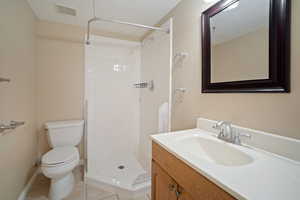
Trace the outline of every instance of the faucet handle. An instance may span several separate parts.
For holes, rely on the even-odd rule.
[[[247,133],[237,133],[234,138],[234,144],[241,145],[241,141],[240,137],[246,137],[250,139],[252,138],[252,135]]]
[[[216,122],[212,127],[214,129],[218,129],[219,127]]]
[[[247,133],[238,133],[238,135],[239,137],[243,136],[241,137],[246,137],[250,139],[252,138],[252,135]]]
[[[226,121],[219,121],[215,123],[215,124],[211,127],[215,129],[220,129],[221,127],[225,122]]]

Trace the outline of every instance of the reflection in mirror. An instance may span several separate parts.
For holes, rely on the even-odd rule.
[[[269,79],[269,20],[270,0],[239,0],[217,14],[210,18],[211,48],[211,83],[238,81],[248,80]]]

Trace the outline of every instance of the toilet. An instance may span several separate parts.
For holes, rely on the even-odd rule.
[[[84,122],[81,120],[73,120],[71,121],[65,121],[49,122],[45,124],[47,131],[47,135],[48,141],[52,149],[48,152],[42,156],[42,162],[41,167],[43,174],[47,177],[51,179],[51,183],[49,192],[49,196],[50,200],[61,200],[66,197],[71,193],[75,183],[74,176],[72,171],[79,163],[80,158],[78,150],[75,146],[80,143],[83,133]]]

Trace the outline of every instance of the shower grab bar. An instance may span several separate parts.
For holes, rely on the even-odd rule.
[[[10,82],[10,79],[5,78],[1,78],[0,76],[0,82]]]
[[[11,121],[8,123],[7,124],[2,122],[0,125],[0,133],[2,133],[7,130],[13,130],[20,126],[24,125],[26,123],[23,121]]]

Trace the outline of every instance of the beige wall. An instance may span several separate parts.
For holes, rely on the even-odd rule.
[[[231,40],[216,44],[212,48],[212,69],[211,80],[213,83],[217,82],[240,81],[244,80],[267,79],[269,76],[269,68],[268,61],[269,57],[268,52],[268,30],[265,28],[261,28],[253,32],[238,37]]]
[[[39,20],[37,24],[37,36],[45,37],[50,38],[54,40],[65,40],[73,42],[77,42],[82,43],[83,46],[86,32],[86,28],[78,26],[64,24],[60,23],[56,23],[42,20],[43,21]],[[91,27],[91,34],[97,35],[105,37],[110,37],[118,39],[133,41],[138,41],[141,39],[140,38],[129,36],[131,35],[125,35],[121,33],[109,32],[97,29],[92,29]]]
[[[79,27],[39,21],[37,24],[37,74],[37,121],[39,133],[39,145],[40,153],[45,153],[49,148],[43,124],[47,121],[74,119],[82,119],[82,114],[84,79],[84,31]]]
[[[20,127],[4,136],[0,136],[0,200],[16,200],[19,194],[23,188],[32,170],[36,158],[37,146],[35,116],[35,53],[35,17],[32,12],[26,1],[12,0],[1,0],[0,11],[0,77],[12,78],[10,83],[0,83],[0,119],[26,121],[25,126]]]
[[[300,139],[300,132],[298,127],[300,116],[300,80],[298,76],[300,72],[299,64],[300,60],[299,53],[300,55],[300,1],[296,0],[292,0],[292,38],[291,69],[292,73],[291,78],[291,94],[201,94],[201,64],[200,17],[202,9],[204,5],[202,1],[196,0],[184,0],[164,18],[162,22],[174,15],[174,52],[188,52],[189,56],[184,62],[184,66],[177,70],[174,75],[175,83],[175,87],[186,87],[188,91],[185,96],[183,103],[176,106],[173,113],[173,130],[175,130],[195,127],[197,117],[204,117],[217,120],[229,120],[236,124],[247,127],[266,131],[281,135],[292,137]]]

